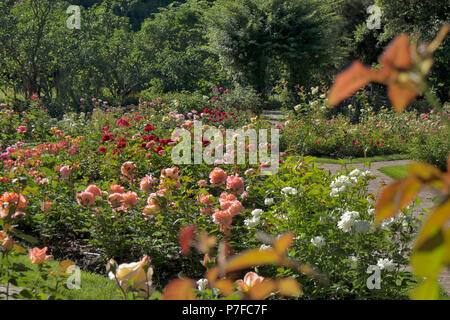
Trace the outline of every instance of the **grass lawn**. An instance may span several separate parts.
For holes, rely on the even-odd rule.
[[[81,271],[80,284],[81,289],[68,289],[60,285],[55,291],[66,299],[73,300],[116,300],[123,299],[123,296],[112,281],[105,277],[97,274]],[[36,279],[37,287],[47,286],[53,288],[56,286],[56,281],[53,276],[49,276],[47,280],[40,279],[37,265],[31,264],[27,255],[19,255],[9,256],[9,260],[13,263],[26,265],[24,266],[31,270],[25,271],[28,278],[32,280]],[[51,270],[57,270],[59,265],[58,261],[50,260],[46,263],[51,266]],[[5,291],[3,287],[1,291]]]
[[[358,158],[336,159],[318,157],[314,159],[317,163],[336,164],[352,164],[356,163],[375,162],[385,161],[396,160],[406,160],[408,159],[408,155],[404,154],[395,154],[391,155],[377,156],[372,157],[362,158]]]
[[[391,166],[385,167],[378,169],[380,171],[385,174],[394,179],[399,179],[408,176],[407,166],[405,165],[401,165],[399,166]]]

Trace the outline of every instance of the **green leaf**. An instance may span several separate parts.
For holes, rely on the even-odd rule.
[[[437,280],[435,279],[430,279],[425,281],[412,291],[411,295],[411,299],[416,300],[437,300],[439,297],[439,285]]]

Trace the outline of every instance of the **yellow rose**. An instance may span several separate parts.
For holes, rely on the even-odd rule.
[[[126,264],[122,264],[117,267],[115,274],[110,271],[108,275],[110,279],[114,281],[125,291],[129,288],[131,279],[133,281],[132,288],[138,291],[139,296],[143,297],[147,297],[150,293],[149,289],[152,285],[152,281],[153,269],[149,265],[149,258],[145,255],[139,262],[135,262]],[[145,267],[149,268],[148,269],[146,274]]]

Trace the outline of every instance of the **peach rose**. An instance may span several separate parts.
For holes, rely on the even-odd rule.
[[[142,191],[147,193],[151,191],[157,182],[157,179],[151,176],[147,175],[141,180],[140,184],[140,188]]]
[[[225,192],[224,192],[220,195],[219,200],[220,205],[221,205],[227,202],[237,200],[236,196],[233,194],[229,194]]]
[[[222,232],[227,233],[229,228],[231,228],[232,218],[228,211],[222,211],[218,209],[217,208],[215,212],[213,215],[213,222],[219,225],[219,230]]]
[[[47,249],[49,248],[45,247],[42,250],[36,247],[34,248],[29,250],[29,258],[32,264],[42,264],[49,259],[53,257],[52,255],[46,255]]]
[[[139,201],[139,199],[136,193],[131,191],[128,192],[123,194],[122,197],[123,195],[122,203],[125,208],[130,208],[136,205]]]
[[[144,215],[146,216],[153,215],[151,216],[156,216],[158,213],[160,209],[159,205],[155,203],[151,203],[144,207],[143,212]]]
[[[224,203],[224,206],[231,216],[232,217],[236,216],[237,215],[242,212],[243,212],[244,209],[240,201],[236,200],[235,201],[231,201],[227,203]]]
[[[214,168],[210,173],[209,177],[210,179],[210,183],[214,185],[215,186],[219,186],[225,183],[227,179],[227,175],[225,171],[223,169],[219,168]]]
[[[110,204],[112,208],[116,208],[120,206],[121,206],[122,201],[123,199],[123,195],[120,193],[114,193],[110,195],[109,195],[108,199],[108,203]]]
[[[213,196],[210,194],[200,194],[198,197],[198,201],[203,204],[210,205],[214,204],[213,199],[212,201]]]
[[[110,188],[111,192],[114,193],[120,193],[120,194],[124,193],[124,188],[122,186],[115,184],[116,185],[111,185]]]
[[[121,168],[121,173],[125,176],[133,180],[136,169],[136,165],[132,162],[129,161],[124,163],[123,164]]]
[[[197,183],[199,187],[206,187],[207,185],[207,181],[202,179],[203,180],[199,180]]]
[[[95,199],[94,195],[90,192],[85,192],[87,191],[80,193],[76,194],[76,197],[79,204],[81,205],[89,208],[90,207],[95,203]]]
[[[7,234],[1,231],[0,232],[0,243],[2,248],[7,251],[12,250],[14,246],[14,240]]]
[[[243,193],[244,191],[244,180],[241,178],[236,174],[237,175],[232,175],[227,177],[226,184],[227,189],[229,189],[233,192],[239,195]]]
[[[177,180],[179,175],[179,168],[177,167],[170,167],[172,168],[167,168],[162,170],[162,174],[161,172],[162,177],[167,178],[174,180]]]
[[[101,197],[101,191],[97,186],[92,184],[87,187],[85,191],[88,192],[92,193],[95,196]]]

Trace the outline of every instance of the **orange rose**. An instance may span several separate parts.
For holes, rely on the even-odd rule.
[[[0,232],[0,241],[1,247],[7,251],[12,249],[14,246],[14,241],[10,236],[5,233],[1,231]]]
[[[16,193],[5,192],[0,198],[0,218],[6,218],[9,214],[12,214],[12,218],[13,218],[19,215],[25,215],[25,213],[17,210],[19,209],[23,209],[27,207],[28,203],[28,202],[24,196]],[[15,212],[11,213],[10,210],[13,207],[15,207]]]
[[[32,264],[42,264],[49,259],[53,257],[52,255],[46,255],[47,249],[49,248],[45,247],[42,250],[36,247],[34,248],[29,250],[29,258]]]

